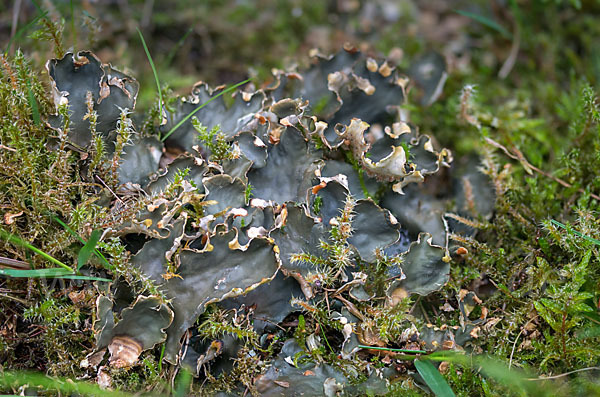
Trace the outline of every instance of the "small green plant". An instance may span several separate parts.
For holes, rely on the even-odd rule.
[[[88,252],[93,253],[96,257],[102,261],[105,268],[111,270],[112,266],[105,257],[96,247],[99,241],[101,235],[99,230],[94,230],[90,238],[87,242],[78,234],[66,224],[57,217],[55,216],[51,216],[53,220],[54,220],[58,223],[73,236],[77,238],[86,247],[86,252],[84,257],[80,258],[78,257],[78,269],[80,269],[90,256]],[[79,255],[82,255],[83,247],[80,251]]]
[[[314,213],[318,215],[320,213],[323,200],[321,196],[316,196],[313,203],[313,209]]]
[[[133,126],[133,122],[129,116],[131,113],[130,109],[120,109],[120,118],[117,123],[117,138],[115,144],[115,150],[112,158],[110,180],[114,190],[117,188],[119,184],[118,176],[119,164],[126,145],[131,145],[133,135],[136,133]]]
[[[322,241],[320,247],[330,253],[330,257],[332,270],[335,269],[336,273],[334,279],[352,265],[352,257],[353,251],[349,245],[348,240],[352,235],[353,230],[352,223],[354,216],[353,210],[356,202],[350,195],[346,199],[344,206],[341,210],[340,216],[335,219],[338,221],[333,224],[330,232],[331,243]]]
[[[354,168],[358,175],[360,185],[362,190],[365,197],[370,198],[377,202],[377,198],[372,195],[368,190],[366,186],[365,179],[365,173],[363,168],[359,164],[357,160],[355,159],[350,151],[344,151],[344,155],[347,162]]]
[[[549,330],[545,331],[544,336],[546,340],[545,350],[549,352],[539,366],[544,369],[548,362],[561,360],[563,362],[573,362],[581,356],[587,357],[600,354],[600,349],[589,346],[581,346],[578,340],[574,338],[573,331],[579,327],[588,313],[594,313],[595,309],[586,303],[594,298],[594,294],[581,289],[588,279],[588,269],[592,251],[588,250],[580,262],[567,264],[560,272],[564,282],[559,284],[555,283],[550,284],[546,296],[535,301],[534,305],[538,313],[550,326],[553,332]]]
[[[227,334],[235,336],[238,339],[246,341],[253,344],[258,344],[259,335],[252,330],[250,321],[246,319],[240,323],[234,320],[231,312],[225,311],[215,306],[210,306],[207,310],[207,316],[205,320],[201,322],[198,327],[198,331],[201,336],[206,339],[217,339]]]
[[[72,306],[66,305],[61,305],[52,298],[46,300],[29,308],[24,311],[24,318],[30,320],[35,320],[44,322],[46,325],[51,326],[53,330],[55,330],[64,325],[79,322],[79,311]]]
[[[355,200],[348,195],[344,207],[340,212],[340,216],[333,219],[332,225],[329,235],[329,241],[321,240],[319,244],[321,249],[327,253],[327,257],[320,257],[307,253],[297,253],[292,255],[290,259],[292,263],[303,262],[311,263],[317,266],[318,271],[314,278],[313,282],[317,281],[327,286],[331,286],[337,281],[339,277],[344,275],[345,270],[353,265],[353,261],[354,251],[348,242],[353,233],[352,222],[354,216],[353,209],[355,205]]]
[[[87,112],[83,119],[89,121],[89,127],[92,138],[91,145],[89,153],[92,160],[88,170],[88,178],[93,179],[93,173],[98,172],[106,179],[106,172],[103,168],[106,152],[104,140],[103,140],[101,135],[97,131],[97,120],[98,116],[96,111],[93,107],[93,98],[91,92],[87,92],[86,99]]]
[[[307,334],[306,325],[306,323],[304,315],[300,314],[298,317],[298,324],[294,332],[294,336],[297,340],[300,346],[305,346]]]
[[[202,386],[202,390],[209,394],[217,390],[233,390],[239,381],[254,395],[256,394],[253,377],[261,373],[264,364],[255,353],[249,354],[250,351],[257,352],[270,353],[269,351],[265,351],[260,347],[259,336],[253,329],[250,317],[240,312],[228,311],[221,309],[215,305],[209,305],[197,329],[199,334],[203,339],[213,341],[211,345],[218,349],[222,339],[227,336],[231,336],[243,342],[237,355],[234,359],[233,369],[228,373],[223,373],[216,378],[206,372],[208,383]]]
[[[62,58],[66,52],[63,37],[64,28],[65,22],[62,18],[58,21],[54,21],[47,17],[36,4],[40,18],[38,19],[39,29],[32,33],[31,37],[38,40],[50,41],[54,47],[54,53],[57,58]]]
[[[130,265],[131,255],[127,250],[123,242],[118,237],[111,237],[104,241],[98,242],[98,247],[109,256],[112,264],[115,277],[122,277],[132,288],[134,293],[139,294],[148,293],[152,295],[161,297],[164,301],[168,301],[164,294],[155,284],[152,280],[144,276],[139,269]]]
[[[210,152],[209,160],[217,162],[229,159],[233,159],[233,155],[231,150],[231,146],[227,141],[225,134],[221,130],[220,126],[216,125],[212,128],[210,130],[199,121],[196,117],[192,117],[191,122],[194,128],[199,134],[198,138]]]
[[[394,343],[406,328],[410,325],[407,314],[413,304],[412,299],[405,299],[396,305],[387,307],[379,308],[378,309],[373,319],[376,325],[375,330],[376,328],[380,339],[389,343]]]
[[[172,197],[176,195],[183,189],[183,185],[184,181],[186,181],[191,184],[195,189],[196,187],[194,182],[185,178],[189,175],[190,169],[186,168],[177,170],[173,178],[173,180],[167,187],[164,192],[165,197]]]
[[[246,186],[244,194],[246,204],[247,203],[248,203],[252,197],[253,195],[252,191],[253,189],[252,185],[249,182]]]
[[[41,121],[39,109],[36,99],[31,87],[31,82],[32,81],[28,80],[27,81],[28,100],[32,111],[32,117],[36,125],[39,126],[41,125]]]

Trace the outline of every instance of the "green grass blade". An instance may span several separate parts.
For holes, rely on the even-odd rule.
[[[506,363],[499,359],[482,355],[477,355],[471,356],[453,351],[438,351],[426,356],[421,357],[422,360],[440,361],[446,361],[470,368],[481,373],[487,377],[492,379],[515,392],[517,394],[524,395],[525,391],[529,395],[541,396],[552,395],[552,390],[539,383],[533,382],[530,379],[536,379],[536,375],[527,370],[514,368],[510,369]]]
[[[10,371],[6,370],[0,373],[0,389],[13,388],[17,389],[24,385],[30,388],[41,388],[47,391],[51,391],[55,394],[61,393],[65,395],[80,395],[93,396],[116,397],[129,397],[134,395],[125,392],[101,388],[101,387],[94,383],[65,378],[56,378],[48,376],[42,373],[38,373],[26,371]]]
[[[36,0],[31,0],[35,7],[38,11],[38,13],[42,14],[42,10],[39,4],[38,4]]]
[[[36,24],[38,21],[46,16],[48,12],[46,10],[45,12],[41,12],[38,16],[18,30],[14,36],[10,39],[7,45],[5,52],[7,55],[13,42],[17,41],[18,38],[26,31],[32,26]]]
[[[359,345],[356,347],[364,349],[377,350],[394,352],[407,353],[420,354],[424,354],[428,352],[424,350],[417,350],[399,349],[382,347],[370,346],[363,345]]]
[[[486,26],[498,32],[506,38],[512,39],[512,34],[502,26],[495,21],[487,17],[477,14],[462,10],[454,10],[454,12],[474,20],[485,26]]]
[[[89,258],[94,251],[97,244],[101,236],[101,230],[95,229],[91,234],[89,240],[85,244],[80,250],[78,256],[78,261],[77,270],[79,270],[88,262]]]
[[[0,275],[7,276],[15,278],[38,278],[43,277],[54,278],[69,275],[74,275],[72,271],[69,271],[63,268],[51,268],[47,269],[35,269],[29,270],[7,269],[0,269]]]
[[[538,383],[532,382],[527,378],[534,378],[533,374],[526,375],[524,371],[515,368],[511,369],[503,362],[499,360],[485,357],[478,357],[475,361],[476,365],[481,368],[482,373],[517,393],[525,394],[533,396],[539,396],[548,395],[548,390]]]
[[[73,236],[77,238],[81,243],[85,245],[86,241],[78,234],[65,223],[56,216],[50,215],[52,219],[58,223]],[[94,254],[104,263],[106,270],[113,270],[113,266],[109,263],[105,256],[97,249],[94,249]]]
[[[176,379],[175,384],[175,389],[173,395],[175,397],[184,397],[188,394],[190,385],[192,381],[192,376],[190,371],[185,368],[183,368],[180,372]]]
[[[138,27],[136,28],[141,40],[144,49],[152,70],[157,87],[159,98],[159,109],[161,116],[163,109],[163,99],[161,87],[157,71],[149,50],[142,34]]]
[[[231,91],[250,81],[252,79],[247,79],[228,88],[218,94],[202,104],[202,105],[195,109],[191,112],[184,118],[180,121],[164,135],[161,139],[161,141],[164,141],[173,133],[184,123],[191,118],[194,114],[200,110],[205,106],[222,95]]]
[[[91,15],[88,11],[84,10],[82,10],[82,14],[86,17],[93,21],[97,21],[97,19]]]
[[[38,105],[31,87],[31,83],[30,80],[27,80],[28,98],[29,104],[32,110],[32,115],[34,122],[36,126],[40,126],[41,124],[41,120]]]
[[[74,7],[73,0],[70,0],[70,25],[74,51],[74,53],[77,49],[77,32],[75,28],[75,24]]]
[[[27,242],[12,234],[0,228],[0,238],[10,242],[28,249],[36,253],[49,261],[58,265],[67,270],[71,273],[76,273],[73,269],[62,262],[35,247]]]
[[[562,228],[573,234],[582,238],[596,245],[600,245],[600,240],[587,236],[553,219],[549,221],[554,225],[558,227]]]
[[[85,280],[95,281],[110,282],[114,282],[112,281],[114,280],[100,277],[89,276],[75,275],[74,275],[64,275],[66,276],[61,276],[56,278],[68,279]]]
[[[112,282],[112,279],[98,277],[77,275],[62,268],[51,268],[49,269],[36,269],[28,270],[6,269],[0,269],[0,276],[5,276],[15,278],[54,278],[71,279],[84,280],[97,281]]]
[[[166,344],[163,344],[161,348],[161,351],[158,363],[159,373],[163,372],[162,371],[162,364],[165,352],[166,346]]]
[[[185,41],[188,36],[193,32],[193,28],[191,26],[187,31],[179,40],[176,44],[170,51],[165,60],[164,65],[169,66],[177,52],[181,47]]]
[[[440,373],[437,368],[433,365],[431,361],[415,360],[414,364],[417,370],[427,385],[436,396],[441,397],[455,397],[455,395],[443,376]]]

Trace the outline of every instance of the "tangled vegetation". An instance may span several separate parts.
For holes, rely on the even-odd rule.
[[[296,395],[300,390],[307,395],[600,395],[598,379],[600,352],[600,226],[596,218],[600,199],[600,114],[596,42],[598,8],[595,3],[510,1],[466,5],[372,2],[265,2],[260,9],[245,3],[230,7],[210,2],[190,12],[182,1],[168,10],[124,1],[118,15],[108,6],[18,2],[13,9],[0,11],[3,52],[0,56],[0,318],[0,391],[10,394],[155,395]],[[213,89],[219,82],[237,82],[249,77],[251,81]],[[196,82],[188,96],[182,95],[199,75],[210,83]],[[139,10],[140,22],[125,19]]]

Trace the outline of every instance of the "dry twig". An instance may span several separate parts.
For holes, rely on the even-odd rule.
[[[529,174],[532,174],[531,170],[532,170],[553,180],[563,186],[568,188],[572,188],[573,186],[567,182],[548,173],[538,168],[530,163],[518,149],[513,147],[511,152],[504,146],[488,137],[485,138],[487,143],[495,147],[500,149],[509,157],[520,162],[521,164]],[[600,201],[600,196],[593,193],[589,193],[591,197],[599,201]],[[585,193],[584,189],[579,188],[577,192]]]

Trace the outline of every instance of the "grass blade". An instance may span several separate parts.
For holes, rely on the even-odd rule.
[[[17,278],[36,278],[43,277],[54,278],[69,275],[74,275],[72,271],[69,271],[63,268],[51,268],[47,269],[36,269],[28,270],[6,269],[0,269],[0,275],[2,275]]]
[[[541,396],[552,395],[552,389],[543,385],[530,381],[537,379],[534,373],[523,369],[509,368],[506,363],[499,359],[482,355],[476,355],[470,356],[457,352],[448,350],[435,352],[427,356],[421,357],[422,360],[441,361],[446,361],[470,368],[490,378],[515,392],[516,394],[523,395]]]
[[[74,51],[74,53],[77,47],[77,32],[75,28],[75,22],[74,7],[73,0],[70,0],[70,25]]]
[[[0,389],[5,388],[18,388],[25,385],[29,388],[41,388],[47,391],[59,392],[65,395],[82,395],[112,397],[129,397],[134,395],[125,392],[114,390],[104,389],[94,383],[66,378],[56,378],[48,376],[42,373],[38,373],[26,371],[10,371],[6,370],[0,373]]]
[[[184,123],[191,118],[194,114],[200,110],[205,106],[222,95],[231,91],[250,81],[252,79],[247,79],[228,88],[211,98],[200,106],[189,113],[186,117],[181,120],[162,137],[160,141],[164,141]]]
[[[515,368],[509,369],[507,365],[500,360],[483,357],[478,357],[475,362],[481,369],[482,373],[515,392],[534,396],[552,395],[552,393],[547,389],[541,385],[530,381],[524,371]],[[528,374],[532,377],[533,377],[533,374]]]
[[[553,219],[549,221],[554,225],[558,227],[562,228],[573,234],[582,238],[596,245],[600,245],[600,240],[587,236]]]
[[[374,346],[358,345],[357,347],[364,349],[377,350],[387,351],[394,352],[407,353],[420,354],[424,354],[428,352],[424,350],[416,350],[400,349],[381,347]]]
[[[57,278],[67,279],[84,280],[96,281],[109,282],[114,282],[112,281],[114,280],[100,277],[89,276],[75,275],[74,275],[64,275],[66,276],[61,276]]]
[[[38,13],[42,14],[42,10],[41,8],[37,2],[36,0],[31,0],[35,7],[38,11]]]
[[[58,223],[73,236],[77,238],[84,246],[87,242],[65,223],[56,216],[50,215],[52,219]],[[106,270],[113,270],[113,266],[109,263],[105,256],[97,249],[94,249],[94,254],[104,263]]]
[[[48,11],[43,11],[45,12],[40,12],[40,14],[35,18],[17,31],[15,35],[10,39],[7,45],[5,52],[7,55],[13,42],[17,41],[18,38],[26,31],[32,26],[36,24],[39,20],[43,18],[47,15]]]
[[[0,238],[1,238],[7,241],[28,249],[36,253],[49,261],[58,265],[67,270],[71,273],[76,273],[73,269],[62,262],[35,247],[27,242],[12,234],[0,228]]]
[[[97,281],[112,282],[112,279],[90,276],[85,276],[74,274],[62,268],[52,268],[48,269],[36,269],[28,270],[6,269],[0,269],[0,276],[5,276],[15,278],[54,278],[71,279],[84,280]]]
[[[173,47],[167,56],[165,61],[164,62],[165,65],[168,66],[170,65],[173,59],[177,52],[182,46],[188,36],[193,32],[193,28],[191,26],[187,31]]]
[[[462,10],[454,10],[454,12],[474,20],[487,27],[497,31],[503,36],[508,39],[512,39],[512,34],[502,26],[495,21],[487,17],[477,14]]]
[[[162,118],[163,104],[163,99],[161,87],[158,76],[157,71],[149,50],[142,34],[138,27],[136,28],[141,40],[144,49],[152,70],[157,87],[159,98],[159,109]]]
[[[85,244],[80,250],[78,256],[78,261],[77,270],[79,270],[88,262],[89,258],[94,251],[97,244],[101,236],[101,230],[95,229],[91,234],[89,240]]]
[[[417,370],[424,380],[427,385],[436,396],[441,397],[455,397],[455,395],[443,376],[440,373],[437,368],[433,365],[431,361],[415,360],[414,363]]]
[[[40,116],[38,105],[31,87],[31,83],[30,80],[27,80],[28,98],[29,104],[32,110],[32,115],[34,122],[36,126],[40,126],[41,125],[41,121]]]
[[[189,388],[192,381],[192,376],[190,371],[185,368],[179,373],[176,379],[175,384],[175,389],[173,393],[173,397],[185,397],[189,392]]]

